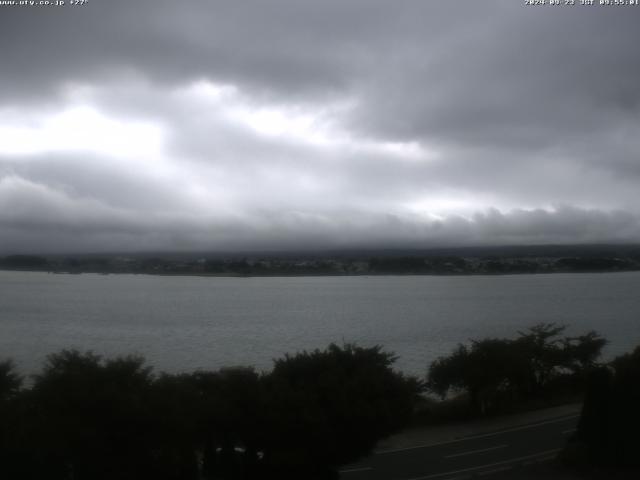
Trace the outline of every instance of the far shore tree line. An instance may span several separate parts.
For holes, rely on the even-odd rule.
[[[496,413],[520,403],[566,393],[586,392],[584,410],[577,433],[564,455],[576,464],[593,458],[602,465],[639,466],[635,437],[640,429],[640,348],[607,364],[598,361],[606,341],[594,331],[572,337],[563,335],[566,328],[549,323],[533,326],[513,339],[490,338],[459,345],[451,354],[433,361],[424,379],[405,375],[392,368],[396,357],[379,346],[364,348],[351,344],[331,345],[324,350],[302,352],[275,360],[272,371],[259,374],[251,368],[238,367],[179,374],[156,373],[138,356],[103,358],[91,353],[65,350],[49,356],[42,369],[27,386],[11,361],[0,362],[0,478],[68,480],[165,480],[289,478],[323,479],[338,478],[337,468],[370,454],[378,441],[411,424],[424,409],[435,405],[424,394],[464,404],[470,416]]]
[[[565,251],[559,256],[558,252],[551,251],[533,255],[518,251],[496,255],[468,252],[463,255],[439,254],[423,255],[417,254],[368,256],[314,256],[310,254],[289,256],[233,256],[225,258],[192,256],[175,258],[171,257],[112,255],[67,256],[11,255],[0,258],[0,269],[12,270],[43,271],[58,273],[120,273],[174,275],[251,276],[330,275],[443,275],[595,272],[640,271],[640,248],[627,251],[582,252],[577,251],[570,255]]]

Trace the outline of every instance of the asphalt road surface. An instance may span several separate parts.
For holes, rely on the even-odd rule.
[[[342,480],[456,480],[471,477],[479,477],[507,470],[514,467],[552,459],[564,445],[568,437],[575,429],[579,415],[571,415],[484,434],[467,437],[447,442],[379,452],[358,463],[343,468],[340,472]]]

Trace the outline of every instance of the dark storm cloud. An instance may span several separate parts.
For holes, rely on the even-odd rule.
[[[276,248],[355,246],[640,241],[637,194],[640,183],[640,54],[639,7],[525,7],[521,2],[325,1],[174,2],[102,0],[77,8],[0,8],[0,45],[0,91],[0,250],[49,249]]]

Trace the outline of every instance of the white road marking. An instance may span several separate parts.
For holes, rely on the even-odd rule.
[[[547,457],[560,451],[562,449],[553,449],[533,454],[493,463],[463,469],[454,471],[445,472],[418,477],[414,477],[406,480],[425,480],[468,472],[480,470],[518,462],[532,458]]]
[[[572,433],[576,431],[576,428],[572,428],[574,429],[570,429],[562,431],[562,434],[565,435]]]
[[[346,469],[344,470],[339,470],[339,473],[351,473],[365,471],[372,470],[372,467],[359,467],[357,468]]]
[[[498,446],[481,449],[454,454],[445,456],[444,458],[451,458],[469,455],[479,453],[490,451],[507,447],[507,445],[500,445]]]
[[[522,426],[510,428],[489,433],[469,436],[443,442],[440,442],[424,444],[408,447],[378,451],[373,454],[377,455],[400,452],[448,444],[455,443],[493,436],[499,435],[503,433],[506,433],[528,429],[543,425],[560,422],[579,417],[581,415],[578,414],[569,416]]]

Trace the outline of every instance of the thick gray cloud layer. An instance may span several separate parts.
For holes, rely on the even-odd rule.
[[[364,0],[304,2],[298,0],[181,2],[93,0],[83,7],[0,7],[0,252],[24,251],[347,247],[639,241],[640,131],[640,7],[528,6],[513,1],[397,2]]]

